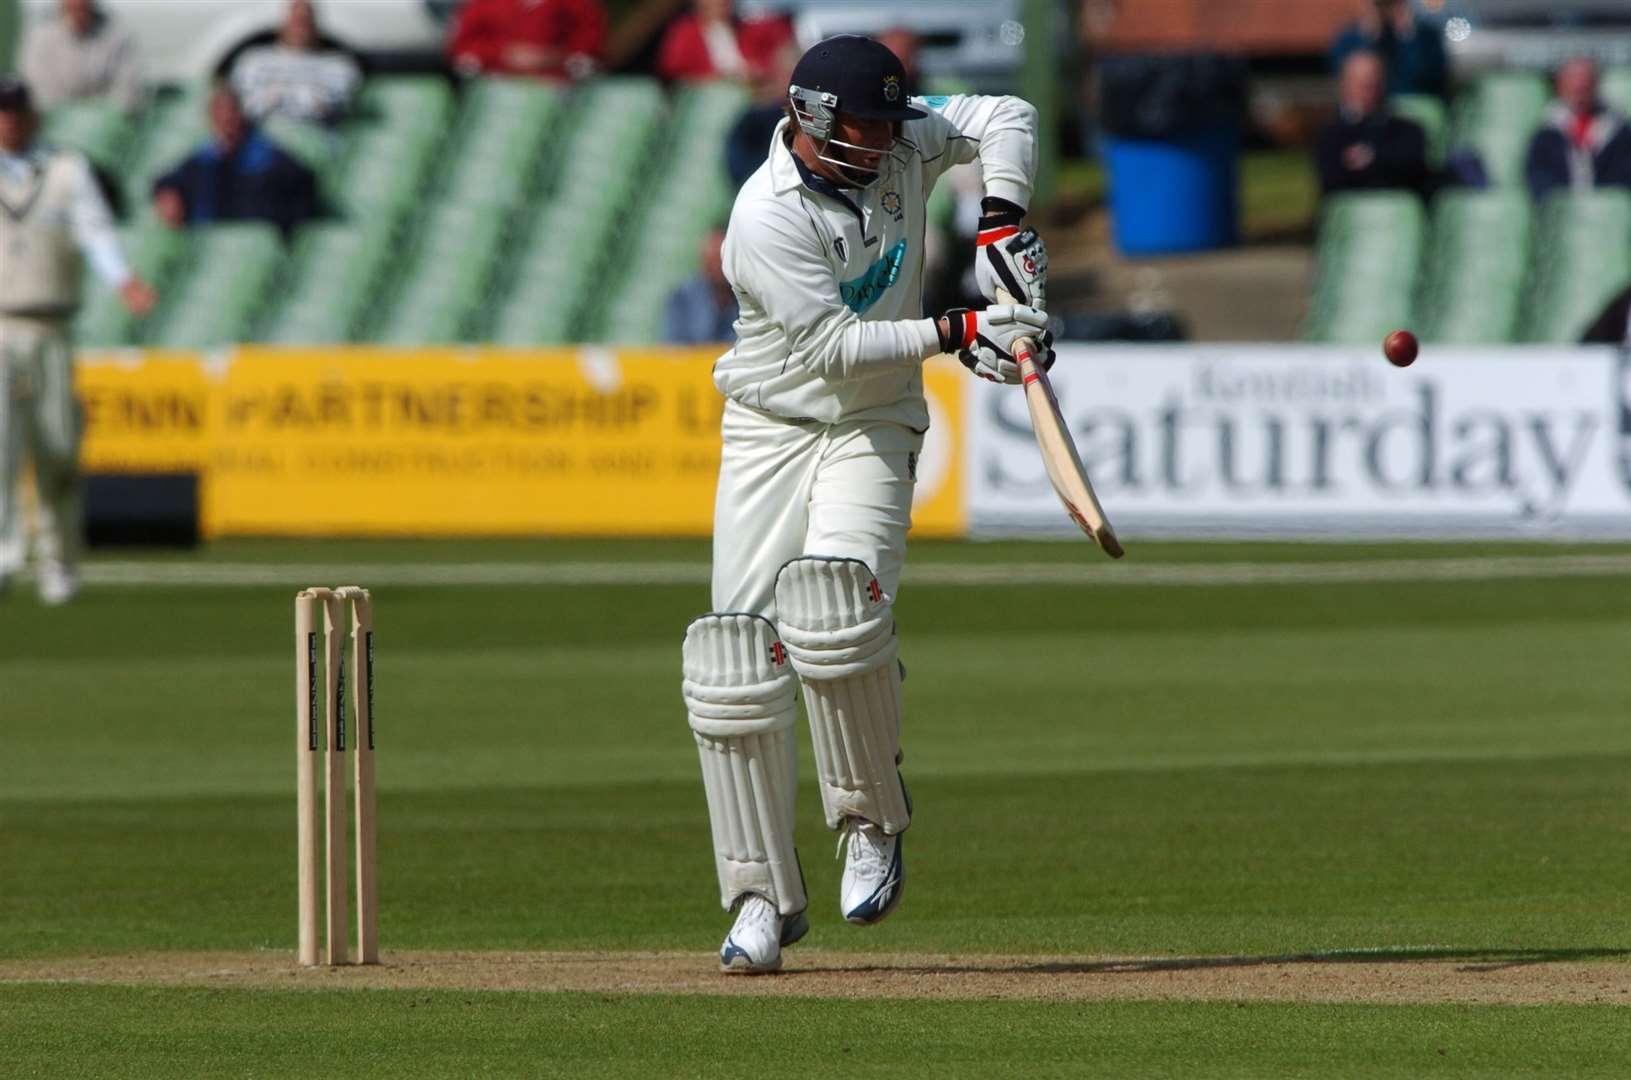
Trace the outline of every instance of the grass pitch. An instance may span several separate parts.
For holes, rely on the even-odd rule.
[[[907,677],[906,774],[917,803],[902,910],[876,929],[849,929],[836,915],[837,877],[805,754],[800,833],[815,928],[800,951],[1097,956],[1479,955],[1624,967],[1631,954],[1631,576],[1125,586],[913,584],[912,566],[1061,566],[1099,557],[1080,544],[918,545],[898,607]],[[1631,1066],[1631,1014],[1624,1007],[1185,1002],[807,1001],[607,994],[142,988],[29,984],[0,986],[0,1046],[17,1047],[23,1073],[178,1075],[176,1052],[193,1046],[199,1071],[286,1075],[307,1061],[314,1029],[351,1074],[713,1075],[795,1061],[794,1074],[1216,1075],[1625,1074]],[[253,564],[281,586],[97,586],[71,607],[47,611],[16,590],[0,606],[0,961],[197,949],[286,951],[293,965],[292,597],[307,564],[620,563],[703,568],[701,544],[234,544],[139,564],[172,572]],[[395,949],[692,950],[704,968],[728,921],[716,907],[702,795],[676,684],[680,630],[706,603],[706,588],[680,574],[683,584],[456,588],[407,584],[376,588],[382,952]],[[1138,545],[1137,563],[1340,562],[1511,556],[1516,548]]]

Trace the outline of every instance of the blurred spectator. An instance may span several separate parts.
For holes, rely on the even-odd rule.
[[[1406,189],[1426,195],[1431,181],[1424,130],[1415,123],[1391,113],[1384,98],[1386,76],[1382,60],[1376,53],[1362,51],[1349,54],[1341,71],[1339,85],[1339,115],[1319,130],[1315,142],[1315,160],[1323,195],[1344,191],[1387,189]]]
[[[35,23],[24,38],[19,69],[32,89],[37,106],[46,111],[61,104],[82,99],[108,97],[125,112],[136,112],[146,98],[134,37],[99,10],[93,0],[60,0],[59,16]]]
[[[906,74],[906,87],[909,95],[918,95],[923,93],[919,64],[920,41],[917,35],[909,29],[902,27],[895,27],[886,30],[877,35],[877,40],[891,50],[902,63]]]
[[[480,73],[526,75],[554,79],[578,79],[594,71],[607,37],[607,16],[599,0],[469,0],[457,15],[449,52],[455,69],[466,75]]]
[[[734,0],[692,0],[693,11],[675,20],[663,35],[656,60],[656,74],[667,80],[700,80],[721,77],[746,79],[761,75],[775,66],[778,52],[793,39],[792,28],[785,18],[777,17],[744,20],[735,15]]]
[[[721,251],[724,238],[723,230],[713,229],[704,237],[700,253],[701,263],[697,275],[676,289],[668,298],[664,315],[664,340],[670,344],[694,344],[729,343],[735,340],[734,323],[738,315],[738,304],[730,284],[723,273]]]
[[[1331,51],[1332,71],[1340,71],[1353,52],[1370,51],[1381,55],[1388,78],[1386,89],[1387,94],[1428,94],[1445,97],[1449,88],[1449,68],[1442,23],[1437,19],[1420,15],[1413,11],[1409,0],[1367,0],[1359,19],[1338,34]]]
[[[762,77],[752,80],[753,100],[736,120],[727,136],[726,149],[726,163],[733,187],[739,188],[767,158],[771,140],[777,127],[784,116],[791,73],[800,55],[797,43],[789,42],[779,50],[773,64]]]
[[[1566,62],[1558,71],[1554,82],[1557,98],[1548,110],[1544,126],[1532,138],[1527,157],[1525,173],[1532,196],[1538,203],[1558,189],[1585,191],[1604,186],[1631,186],[1631,132],[1622,116],[1602,103],[1599,94],[1600,72],[1594,60],[1579,58]]]
[[[207,104],[212,139],[155,183],[153,189],[154,212],[170,227],[225,221],[263,220],[277,225],[287,233],[320,213],[314,173],[280,149],[248,121],[234,92],[224,85],[213,90]]]
[[[1593,324],[1585,333],[1581,340],[1581,344],[1602,344],[1631,346],[1631,286],[1616,294]]]
[[[355,59],[340,51],[320,49],[320,31],[312,0],[291,0],[276,43],[246,50],[232,67],[231,82],[247,116],[259,124],[274,118],[314,124],[334,124],[345,117],[360,86],[363,74]]]

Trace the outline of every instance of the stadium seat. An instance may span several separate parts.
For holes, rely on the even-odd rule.
[[[137,133],[136,124],[115,105],[100,99],[57,106],[46,117],[43,130],[44,138],[49,142],[81,151],[99,166],[111,172],[119,172]]]
[[[1603,72],[1601,87],[1601,96],[1606,103],[1624,113],[1631,114],[1631,67],[1614,67]]]
[[[290,257],[288,279],[282,297],[266,320],[260,337],[265,341],[286,344],[325,344],[351,341],[371,304],[395,252],[395,231],[390,222],[377,217],[362,224],[326,221],[301,228]]]
[[[609,283],[622,279],[634,255],[630,230],[646,202],[655,198],[656,186],[647,178],[661,176],[656,152],[662,144],[666,104],[659,85],[649,78],[607,77],[578,87],[559,120],[539,206],[530,221],[519,226],[514,262],[494,279],[499,283],[487,319],[477,321],[482,332],[503,343],[519,345],[556,343],[566,333],[578,340],[597,340],[607,322]],[[693,147],[695,155],[719,159],[719,148]]]
[[[1527,195],[1519,189],[1486,192],[1465,190],[1446,191],[1435,200],[1422,292],[1418,302],[1416,328],[1423,341],[1447,344],[1493,344],[1513,341],[1518,330],[1522,293],[1529,264],[1532,213]]]
[[[1424,212],[1419,198],[1406,192],[1339,195],[1328,199],[1322,211],[1317,257],[1315,292],[1304,334],[1306,340],[1333,343],[1366,343],[1380,340],[1388,331],[1405,325],[1411,314],[1423,245]]]
[[[564,93],[556,87],[530,80],[483,78],[468,83],[459,114],[457,143],[447,156],[451,164],[443,184],[445,196],[454,201],[480,203],[508,210],[520,204],[535,189],[541,156],[562,108]]]
[[[357,119],[395,130],[425,132],[433,135],[442,131],[450,120],[453,107],[453,94],[447,80],[438,76],[422,75],[378,76],[367,80],[359,99]]]
[[[439,344],[471,340],[474,321],[484,304],[497,263],[506,226],[505,217],[492,206],[443,204],[430,211],[409,254],[402,276],[376,330],[375,339],[392,344]]]
[[[1600,190],[1584,194],[1560,193],[1551,197],[1541,210],[1536,241],[1537,260],[1526,312],[1524,337],[1532,342],[1563,343],[1577,341],[1611,298],[1631,280],[1631,193],[1619,190]]]
[[[347,158],[335,171],[330,194],[331,204],[336,211],[353,220],[380,217],[396,222],[410,209],[425,189],[436,147],[434,143],[404,137],[383,129],[364,128],[353,138]]]
[[[169,294],[149,343],[173,349],[202,349],[222,347],[248,339],[249,330],[286,257],[277,228],[263,223],[241,223],[195,228],[192,232],[192,263]]]
[[[1483,163],[1492,184],[1497,187],[1522,183],[1523,165],[1529,143],[1541,119],[1548,96],[1546,84],[1540,76],[1522,72],[1502,72],[1484,76],[1456,99],[1450,143],[1453,149],[1475,151]]]

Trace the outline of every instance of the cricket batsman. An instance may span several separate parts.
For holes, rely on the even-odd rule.
[[[77,592],[77,557],[81,528],[78,463],[80,420],[73,393],[70,325],[80,303],[84,261],[117,292],[127,309],[139,316],[149,312],[157,299],[152,289],[132,272],[121,249],[111,215],[86,158],[75,152],[50,148],[34,141],[39,122],[24,82],[0,76],[0,592],[22,564],[23,548],[17,494],[20,460],[26,451],[33,460],[39,497],[38,590],[46,604],[66,603]]]
[[[722,905],[737,914],[719,954],[725,972],[758,973],[780,970],[782,950],[808,931],[805,886],[794,842],[799,686],[810,724],[824,814],[845,852],[839,910],[853,925],[875,924],[894,910],[904,883],[902,839],[913,808],[899,771],[903,674],[892,611],[904,560],[918,456],[929,421],[920,366],[931,355],[954,352],[975,376],[1016,385],[1015,339],[1030,337],[1044,366],[1054,359],[1043,306],[1047,255],[1035,231],[1022,228],[1036,170],[1036,109],[1018,98],[994,96],[908,98],[903,64],[884,45],[849,34],[817,43],[797,62],[768,158],[737,195],[724,244],[724,269],[740,304],[736,344],[714,367],[714,382],[727,399],[715,517],[711,612],[690,624],[683,645],[684,696],[701,763]],[[989,301],[1001,290],[1016,301],[922,317],[920,281],[928,194],[946,169],[978,160],[985,184],[976,276]]]

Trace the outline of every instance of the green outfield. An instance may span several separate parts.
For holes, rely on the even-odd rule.
[[[901,911],[876,929],[848,928],[836,914],[837,867],[807,770],[799,825],[815,928],[762,991],[706,981],[727,918],[717,908],[696,759],[678,697],[678,647],[684,623],[706,607],[706,545],[694,543],[251,543],[182,556],[114,556],[96,561],[78,603],[44,610],[19,586],[0,605],[0,1041],[14,1075],[297,1075],[324,1056],[349,1075],[832,1075],[1627,1076],[1631,1060],[1631,546],[1139,545],[1118,565],[1076,542],[917,546],[897,610],[908,673],[905,772],[916,802]],[[375,586],[382,951],[434,967],[433,950],[659,952],[685,984],[511,988],[501,976],[458,985],[385,982],[363,992],[326,973],[295,975],[292,594],[319,572]],[[260,986],[162,972],[166,955],[209,950],[291,973]],[[1161,982],[1120,984],[1104,957],[1158,959]],[[117,958],[108,977],[62,981],[83,957]],[[982,983],[979,957],[1002,956],[1000,981]],[[861,954],[888,956],[879,985]]]

